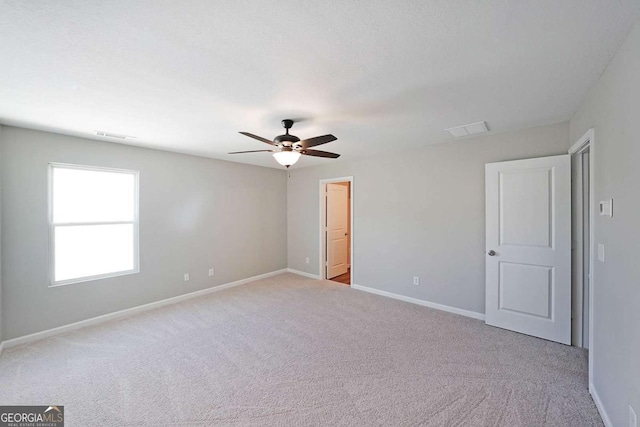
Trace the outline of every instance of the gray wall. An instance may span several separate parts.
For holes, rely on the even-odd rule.
[[[595,241],[605,244],[605,263],[594,262],[594,340],[591,344],[591,353],[594,363],[594,385],[614,426],[627,425],[628,405],[632,404],[640,415],[640,261],[640,189],[640,134],[637,127],[640,116],[640,23],[634,29],[570,123],[570,136],[573,143],[590,128],[595,128],[595,201],[613,198],[613,218],[595,216]]]
[[[319,179],[354,175],[354,283],[395,293],[477,312],[484,313],[485,290],[484,285],[485,239],[484,204],[484,163],[561,154],[567,154],[569,143],[568,122],[509,133],[487,135],[415,150],[370,157],[358,161],[329,163],[325,166],[292,170],[288,185],[288,264],[290,268],[319,275]],[[412,276],[421,276],[420,286],[412,286]],[[305,257],[310,257],[311,263],[305,265]]]
[[[108,313],[280,269],[286,268],[286,172],[278,170],[66,136],[3,126],[1,160],[2,199],[3,317],[5,340]],[[48,286],[47,162],[61,162],[140,170],[140,273],[131,275],[56,287]],[[183,272],[192,275],[188,283],[183,282]],[[208,277],[209,267],[215,267],[215,277]]]

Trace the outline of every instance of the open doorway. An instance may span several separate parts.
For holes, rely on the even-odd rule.
[[[352,230],[353,222],[352,218],[353,196],[353,177],[320,180],[321,215],[320,234],[321,234],[320,263],[321,278],[348,285],[352,285],[352,262],[353,234]]]
[[[593,283],[592,276],[594,258],[593,241],[594,207],[593,168],[594,161],[593,150],[593,130],[589,130],[570,150],[572,165],[572,307],[572,345],[585,348],[591,348],[593,316]],[[592,354],[589,359],[591,368]]]

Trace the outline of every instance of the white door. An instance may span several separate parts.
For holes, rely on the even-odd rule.
[[[327,280],[348,272],[348,187],[340,184],[327,184],[327,201],[326,205],[327,213]]]
[[[571,341],[571,178],[570,155],[549,157],[487,164],[485,168],[486,204],[486,320],[487,324],[570,345]]]

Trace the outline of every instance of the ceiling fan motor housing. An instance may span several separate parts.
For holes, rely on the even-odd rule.
[[[276,144],[281,145],[286,147],[290,147],[297,142],[301,141],[298,137],[289,134],[289,129],[294,125],[294,121],[290,119],[285,119],[281,121],[282,126],[285,128],[286,132],[285,134],[277,136],[273,141]]]
[[[278,144],[282,144],[284,146],[291,146],[295,143],[300,141],[300,140],[297,136],[286,134],[285,134],[277,136],[274,140],[274,143]]]

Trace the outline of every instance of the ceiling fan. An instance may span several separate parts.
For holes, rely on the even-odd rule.
[[[289,134],[289,129],[294,125],[294,120],[286,119],[281,121],[286,133],[275,137],[273,141],[261,137],[247,132],[238,132],[244,135],[274,146],[272,150],[259,150],[232,152],[228,154],[237,154],[259,152],[271,152],[278,163],[288,168],[297,162],[301,155],[329,158],[339,158],[340,154],[333,153],[309,148],[337,140],[336,136],[329,134],[315,137],[303,140],[301,140],[296,136]]]

